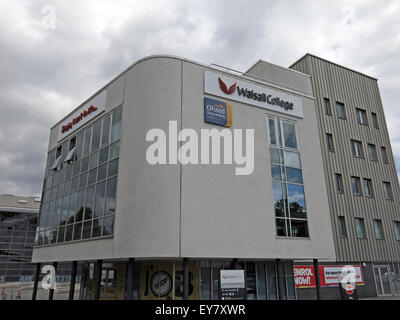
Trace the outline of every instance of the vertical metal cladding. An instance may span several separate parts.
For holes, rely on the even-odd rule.
[[[327,184],[329,203],[337,257],[338,261],[366,261],[377,262],[400,261],[399,241],[395,240],[393,221],[400,221],[399,190],[399,184],[383,108],[376,79],[351,70],[311,55],[307,55],[290,67],[296,70],[311,75],[313,90],[317,104],[317,115],[324,167]],[[373,185],[374,197],[354,196],[351,187],[351,176],[370,179]],[[357,239],[354,222],[357,217],[364,218],[367,239]],[[364,158],[356,158],[352,155],[350,139],[362,141]],[[373,219],[381,219],[383,224],[385,240],[377,240],[374,233]],[[367,111],[368,125],[358,124],[356,116],[356,107]],[[347,238],[340,237],[338,227],[338,216],[345,216],[347,232]],[[368,157],[368,144],[374,144],[377,148],[378,162],[370,161]],[[338,119],[336,111],[336,102],[345,103],[346,119]],[[393,201],[385,199],[383,181],[391,182]],[[336,192],[335,173],[342,174],[344,189],[343,193]],[[329,152],[327,148],[326,133],[332,134],[334,141],[334,152]],[[379,150],[382,146],[387,148],[389,164],[384,164]],[[333,115],[325,115],[324,98],[329,98]],[[377,113],[379,129],[373,128],[371,112]]]

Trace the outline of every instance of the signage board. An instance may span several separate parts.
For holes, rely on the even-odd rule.
[[[232,107],[228,102],[224,102],[217,100],[209,98],[204,98],[204,122],[211,123],[227,127],[232,127]]]
[[[333,265],[329,266],[319,266],[320,284],[321,287],[337,286],[341,283],[340,282],[338,275],[341,274],[343,266],[345,265]],[[363,285],[364,283],[362,268],[360,265],[352,265],[355,269],[355,283],[358,285]]]
[[[220,270],[220,280],[221,300],[234,300],[245,299],[245,277],[244,270]]]
[[[105,110],[106,98],[106,90],[104,90],[88,102],[82,106],[72,114],[68,117],[62,121],[59,127],[58,137],[58,141],[63,139],[97,116]]]
[[[294,266],[294,274],[295,284],[296,288],[315,288],[316,286],[316,280],[313,266]]]
[[[204,89],[206,93],[232,100],[248,104],[266,109],[291,115],[301,118],[303,118],[303,108],[301,99],[296,96],[283,93],[264,86],[241,80],[218,73],[206,70],[204,74]]]

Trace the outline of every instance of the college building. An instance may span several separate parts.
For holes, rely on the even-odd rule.
[[[159,55],[139,60],[51,128],[41,205],[32,260],[36,265],[35,284],[37,289],[41,268],[45,265],[71,264],[71,293],[74,289],[77,272],[81,272],[80,299],[197,300],[246,299],[269,300],[310,299],[334,299],[339,297],[337,272],[344,265],[354,265],[359,296],[397,294],[400,281],[399,257],[400,231],[399,186],[381,101],[375,79],[311,55],[306,55],[289,69],[260,60],[245,73],[214,65],[206,65],[178,57]]]

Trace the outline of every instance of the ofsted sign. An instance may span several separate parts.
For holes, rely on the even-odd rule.
[[[303,108],[301,99],[298,97],[273,90],[267,87],[253,84],[249,82],[240,80],[217,73],[206,70],[204,74],[204,88],[206,93],[226,98],[232,100],[279,112],[292,115],[303,119]]]
[[[92,99],[77,110],[71,115],[67,118],[61,122],[59,129],[58,138],[58,142],[64,138],[81,127],[95,117],[105,110],[106,98],[106,89]]]

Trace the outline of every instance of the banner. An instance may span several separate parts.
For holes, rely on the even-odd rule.
[[[312,288],[316,287],[316,281],[315,277],[314,268],[313,266],[294,266],[294,274],[295,284],[296,288]]]
[[[323,287],[333,286],[337,286],[341,283],[340,282],[338,278],[338,274],[341,273],[342,269],[345,265],[335,265],[331,266],[319,266],[320,286]],[[362,271],[362,267],[359,265],[351,265],[355,268],[356,276],[355,283],[359,285],[363,285],[364,281]]]

